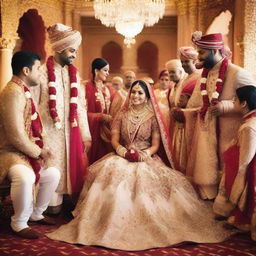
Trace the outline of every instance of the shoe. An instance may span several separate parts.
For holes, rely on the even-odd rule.
[[[32,229],[28,227],[26,228],[25,228],[18,232],[14,231],[13,232],[18,236],[22,238],[29,239],[38,239],[40,237],[39,233],[38,233]]]
[[[44,213],[44,214],[52,216],[56,216],[60,214],[62,207],[62,205],[57,205],[59,206],[48,206],[48,207]]]
[[[44,218],[40,220],[36,221],[32,220],[29,220],[29,222],[42,225],[48,225],[52,226],[57,224],[56,223],[55,220],[49,217],[45,216],[44,217]]]

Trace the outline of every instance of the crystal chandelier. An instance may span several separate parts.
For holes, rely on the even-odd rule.
[[[135,36],[141,32],[144,26],[152,26],[159,21],[159,19],[163,17],[164,13],[165,5],[165,0],[94,0],[95,18],[99,19],[104,26],[111,27],[115,27],[116,31],[121,34],[125,37],[124,42],[128,47],[135,43]]]

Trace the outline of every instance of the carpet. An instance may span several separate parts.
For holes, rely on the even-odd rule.
[[[82,256],[86,255],[97,256],[207,256],[256,256],[256,243],[250,239],[250,234],[238,234],[221,243],[209,244],[205,244],[185,243],[179,246],[173,247],[161,248],[145,250],[146,251],[130,252],[117,250],[113,250],[100,247],[86,246],[68,244],[63,242],[55,241],[51,240],[44,236],[45,233],[56,229],[56,226],[51,226],[33,225],[33,228],[41,234],[40,238],[36,240],[29,240],[20,238],[14,235],[11,230],[9,224],[11,219],[5,215],[0,217],[0,256],[77,256]],[[60,216],[56,218],[57,226],[68,222],[68,219],[64,216]]]

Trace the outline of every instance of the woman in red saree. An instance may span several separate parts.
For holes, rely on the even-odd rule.
[[[104,84],[109,74],[109,66],[108,62],[104,59],[100,58],[95,58],[92,63],[92,81],[85,84],[86,96],[87,103],[88,121],[90,130],[92,138],[92,144],[90,149],[88,153],[88,159],[90,164],[94,163],[94,162],[113,150],[110,141],[111,137],[110,130],[110,126],[112,119],[120,108],[122,104],[122,99],[118,92],[113,88]]]
[[[243,122],[238,131],[238,136],[234,140],[229,148],[223,153],[224,168],[224,172],[220,183],[218,196],[216,198],[214,204],[214,211],[219,215],[229,217],[227,221],[242,230],[251,231],[251,236],[253,240],[256,240],[256,156],[256,87],[252,86],[244,86],[236,90],[237,96],[234,101],[235,109],[239,111],[243,116]]]
[[[220,242],[227,238],[233,231],[223,229],[222,223],[215,220],[210,206],[199,199],[191,184],[183,174],[166,166],[157,154],[161,139],[171,166],[173,165],[168,134],[167,130],[163,124],[163,120],[151,87],[142,80],[133,82],[125,104],[114,120],[112,127],[112,144],[116,151],[107,155],[89,167],[89,175],[76,208],[73,213],[75,217],[72,221],[46,236],[50,238],[76,244],[95,245],[124,250],[141,250],[158,247],[165,247],[186,241],[201,242]]]

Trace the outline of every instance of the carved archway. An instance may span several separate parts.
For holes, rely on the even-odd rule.
[[[102,47],[102,57],[108,61],[110,65],[110,69],[111,73],[120,73],[121,67],[123,64],[123,55],[121,46],[117,43],[113,41],[111,41],[107,43]]]
[[[151,77],[152,77],[154,81],[156,81],[158,73],[158,47],[153,43],[149,41],[145,41],[147,42],[143,42],[138,48],[137,53],[137,64],[139,68],[142,73],[146,73]]]

